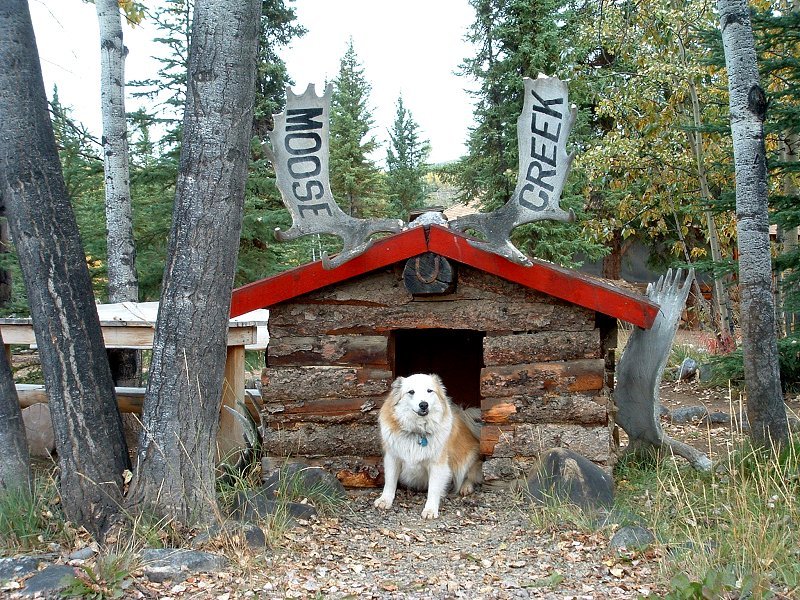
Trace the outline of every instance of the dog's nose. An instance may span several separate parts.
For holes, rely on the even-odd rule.
[[[419,403],[419,406],[420,410],[425,411],[427,411],[429,406],[428,402],[424,401],[423,401]]]

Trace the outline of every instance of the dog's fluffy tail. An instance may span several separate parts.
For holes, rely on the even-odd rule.
[[[471,407],[463,410],[466,424],[475,437],[480,440],[482,423],[482,416],[481,409],[477,407]]]

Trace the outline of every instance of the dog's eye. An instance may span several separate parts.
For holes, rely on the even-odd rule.
[[[428,389],[427,392],[429,393],[433,393],[433,390],[432,389]]]
[[[413,389],[408,391],[408,394],[412,396],[415,394],[415,389],[414,391]]]

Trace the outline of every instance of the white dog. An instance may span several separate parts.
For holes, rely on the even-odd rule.
[[[426,519],[437,519],[441,497],[446,493],[449,484],[463,496],[473,493],[475,485],[482,481],[482,470],[479,455],[480,426],[475,417],[453,403],[448,397],[438,375],[416,374],[396,379],[378,415],[383,448],[385,484],[382,494],[374,503],[376,508],[387,509],[393,505],[398,481],[412,489],[429,491],[422,515]]]

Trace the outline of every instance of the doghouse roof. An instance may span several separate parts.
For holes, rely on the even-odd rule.
[[[651,327],[660,307],[645,296],[618,288],[605,282],[545,261],[533,259],[533,266],[522,266],[493,253],[472,246],[464,235],[433,224],[427,231],[422,227],[415,227],[378,240],[367,251],[336,268],[325,271],[320,261],[307,264],[238,288],[232,293],[231,318],[259,308],[267,308],[294,298],[428,252],[433,252],[458,263],[464,264],[526,287],[647,329]]]

